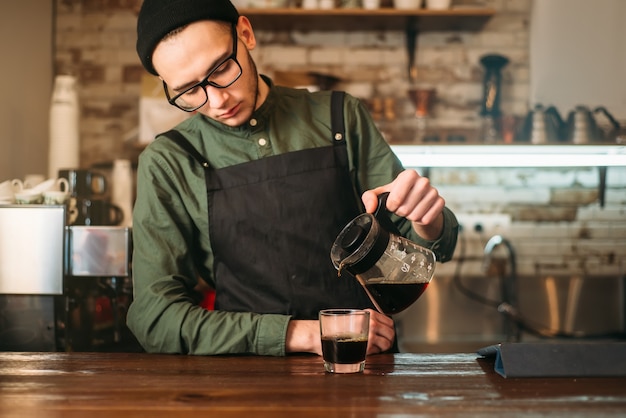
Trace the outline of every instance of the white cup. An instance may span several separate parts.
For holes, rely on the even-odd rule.
[[[47,191],[60,191],[69,192],[69,183],[67,179],[63,178],[51,178],[31,188],[43,193]]]
[[[43,202],[43,196],[41,192],[37,190],[33,189],[24,189],[15,193],[15,199],[16,203],[21,204],[39,204]]]
[[[11,180],[7,180],[1,183],[0,184],[0,203],[5,204],[13,203],[15,200],[15,193],[23,189],[23,184],[21,180],[17,179],[13,179]]]
[[[363,8],[368,10],[372,10],[380,8],[381,0],[362,0]]]
[[[27,174],[24,178],[23,185],[24,183],[24,188],[32,188],[45,181],[46,179],[44,175],[40,174]]]
[[[318,9],[319,7],[319,0],[303,0],[302,3],[302,8],[305,9]]]
[[[65,191],[50,190],[43,193],[43,203],[46,205],[63,205],[68,201],[69,197],[69,192]]]
[[[446,10],[450,8],[451,6],[451,0],[425,0],[425,5],[427,9],[434,10]]]
[[[410,9],[418,9],[421,7],[422,3],[423,0],[393,0],[393,4],[396,9],[401,9],[405,10]]]

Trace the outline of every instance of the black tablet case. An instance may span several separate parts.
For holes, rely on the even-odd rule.
[[[503,343],[483,348],[477,352],[481,357],[495,357],[494,370],[504,377],[605,377],[626,376],[626,342],[522,342],[520,343]]]

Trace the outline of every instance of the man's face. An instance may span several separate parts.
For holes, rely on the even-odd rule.
[[[208,21],[200,21],[191,24],[178,33],[160,42],[155,49],[153,56],[153,64],[160,76],[167,85],[169,93],[173,97],[206,78],[216,67],[232,54],[234,47],[231,26],[222,22]],[[196,111],[229,126],[238,126],[248,121],[257,104],[258,84],[258,74],[248,51],[255,47],[255,39],[247,21],[240,21],[242,36],[237,36],[237,60],[241,67],[241,76],[232,84],[225,88],[219,88],[209,85],[205,87],[208,101]]]

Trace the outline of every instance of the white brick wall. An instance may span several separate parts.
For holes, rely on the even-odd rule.
[[[626,273],[626,167],[609,167],[607,173],[607,185],[605,207],[600,207],[596,197],[599,178],[598,170],[594,168],[566,169],[515,168],[493,169],[431,169],[430,178],[446,199],[447,204],[462,218],[467,215],[481,215],[488,224],[490,218],[503,215],[511,215],[511,224],[497,231],[513,244],[517,254],[519,275],[536,275],[538,266],[550,269],[554,273],[620,276]],[[474,225],[464,225],[466,229],[466,255],[480,257],[484,246],[490,236],[486,234],[481,237],[471,233]],[[527,219],[529,212],[524,212],[525,219],[519,219],[520,207],[531,207],[537,219]],[[464,273],[468,275],[481,274],[480,266],[465,265]],[[563,213],[573,213],[574,219],[557,219],[561,207],[565,209]],[[440,269],[444,274],[454,269],[454,261]]]

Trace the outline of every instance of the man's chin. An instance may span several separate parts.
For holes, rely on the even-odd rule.
[[[240,108],[237,113],[230,117],[216,119],[226,125],[232,127],[238,127],[244,124],[248,123],[248,122],[252,116],[252,112],[246,111]]]
[[[230,127],[236,127],[240,126],[245,123],[249,119],[244,118],[239,114],[237,114],[232,117],[226,117],[226,118],[214,115],[208,114],[204,112],[199,112],[205,117]]]
[[[216,120],[224,125],[231,127],[238,127],[246,123],[249,119],[250,118],[242,118],[241,116],[237,115],[237,116],[229,118],[218,118],[214,120]]]

